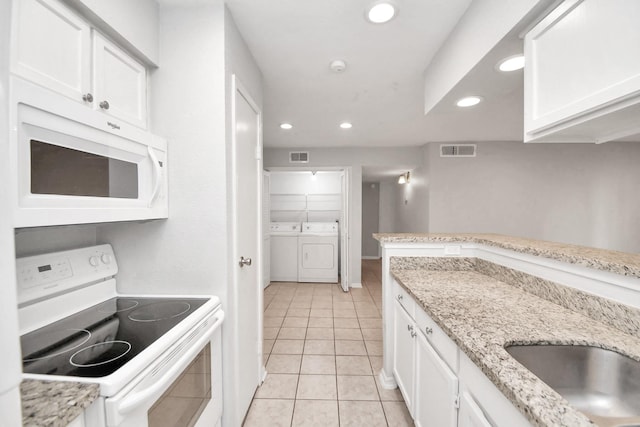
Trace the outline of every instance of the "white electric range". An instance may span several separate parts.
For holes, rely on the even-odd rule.
[[[98,383],[101,396],[84,418],[88,425],[115,427],[194,426],[214,426],[219,423],[222,409],[221,325],[225,316],[216,296],[154,295],[119,295],[116,290],[117,262],[111,245],[102,245],[17,259],[18,303],[24,378]]]

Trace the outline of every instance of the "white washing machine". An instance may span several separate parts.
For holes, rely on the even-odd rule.
[[[339,243],[338,222],[302,222],[302,229],[298,241],[298,282],[317,282],[338,283],[338,241]]]
[[[298,222],[270,222],[270,281],[285,281],[296,282],[298,279],[298,241],[302,225]]]

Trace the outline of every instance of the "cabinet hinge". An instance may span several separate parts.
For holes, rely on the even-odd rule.
[[[457,410],[460,406],[460,400],[459,395],[456,395],[454,398],[454,406]]]

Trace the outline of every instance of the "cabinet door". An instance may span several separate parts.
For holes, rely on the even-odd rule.
[[[89,92],[91,75],[90,71],[91,61],[90,27],[60,3],[53,0],[21,0],[13,3],[16,8],[14,21],[12,53],[12,72],[26,79],[81,102],[85,93]]]
[[[492,424],[488,421],[480,407],[477,404],[473,398],[468,392],[464,391],[460,397],[460,403],[458,427],[492,427]]]
[[[413,403],[415,375],[415,330],[414,322],[411,318],[396,300],[394,303],[394,327],[393,368],[395,378],[402,393],[409,411],[413,416]]]
[[[458,378],[428,342],[421,332],[417,337],[415,412],[415,422],[418,427],[455,427],[457,423],[457,415],[456,400],[458,393]]]
[[[146,100],[146,70],[144,66],[94,31],[93,35],[94,41],[94,102],[95,108],[140,127],[146,128],[146,113],[147,109]]]

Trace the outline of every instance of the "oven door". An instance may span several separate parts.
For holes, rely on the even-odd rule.
[[[167,179],[167,154],[166,141],[147,132],[127,125],[106,121],[104,115],[24,81],[15,77],[12,81],[13,98],[11,119],[15,125],[11,137],[14,158],[14,188],[18,189],[15,205],[15,226],[24,227],[166,218],[169,212],[166,195]]]
[[[205,319],[185,335],[183,339],[170,348],[133,381],[114,396],[105,399],[106,422],[107,427],[172,427],[213,426],[219,421],[222,411],[222,393],[221,338],[220,327],[224,318],[224,312],[218,310]]]

